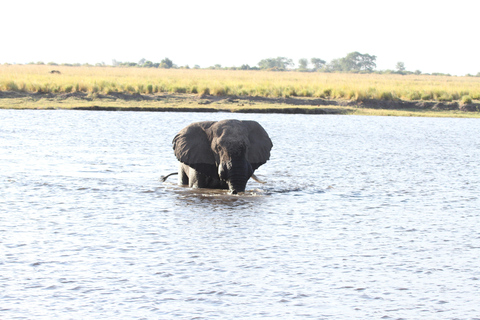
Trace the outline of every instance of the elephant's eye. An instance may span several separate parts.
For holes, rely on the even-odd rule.
[[[217,153],[219,153],[222,149],[220,145],[219,144],[215,144],[212,149]]]

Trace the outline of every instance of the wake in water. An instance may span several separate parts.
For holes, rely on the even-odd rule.
[[[269,196],[279,194],[292,194],[297,196],[306,195],[319,194],[324,193],[328,190],[334,188],[330,186],[323,188],[312,184],[282,185],[275,186],[271,183],[263,182],[261,188],[247,188],[246,191],[235,195],[230,194],[228,190],[220,189],[192,188],[185,186],[181,186],[174,183],[166,181],[166,179],[173,174],[166,176],[162,176],[159,180],[163,182],[163,190],[167,190],[192,196],[209,197],[248,197]]]

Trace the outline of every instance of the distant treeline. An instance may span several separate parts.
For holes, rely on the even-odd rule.
[[[418,75],[423,74],[427,75],[450,76],[450,74],[438,73],[423,73],[419,70],[411,71],[406,70],[404,62],[397,62],[395,69],[380,70],[376,70],[376,61],[377,57],[375,55],[363,54],[355,51],[348,54],[342,58],[334,59],[327,63],[325,60],[318,58],[312,58],[309,60],[305,58],[299,59],[297,66],[292,59],[284,57],[262,59],[256,66],[251,66],[245,63],[239,67],[223,67],[220,63],[203,69],[224,70],[257,70],[280,71],[321,72],[367,73],[388,74],[401,74],[403,75],[414,74]],[[139,62],[121,62],[114,59],[111,66],[116,67],[162,68],[167,69],[190,69],[189,65],[181,66],[174,64],[172,60],[168,58],[164,58],[159,62],[153,62],[142,58]],[[91,66],[104,67],[108,66],[104,62],[93,65],[76,63],[72,64],[65,63],[59,64],[50,61],[47,65],[56,66]],[[40,65],[45,65],[45,62],[31,62],[27,64]],[[194,65],[192,69],[201,69],[200,65]],[[480,71],[475,76],[480,77]],[[465,76],[474,76],[470,73]]]

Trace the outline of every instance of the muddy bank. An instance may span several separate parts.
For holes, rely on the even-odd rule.
[[[463,104],[456,102],[422,101],[387,100],[342,100],[300,97],[282,97],[222,96],[183,94],[141,94],[111,93],[107,94],[79,92],[65,93],[37,93],[10,91],[0,91],[0,99],[23,99],[31,101],[38,101],[43,100],[63,102],[67,99],[92,102],[90,106],[75,106],[74,101],[67,109],[88,110],[101,110],[112,111],[116,110],[129,111],[174,111],[197,112],[222,112],[229,111],[233,112],[292,113],[321,114],[346,113],[333,107],[339,107],[399,110],[458,110],[468,112],[480,112],[480,103]],[[120,107],[108,106],[108,101],[143,102],[158,102],[163,104],[157,107]],[[102,106],[95,105],[95,101],[103,101]],[[275,105],[275,107],[265,107],[265,105]]]
[[[71,110],[83,110],[106,111],[132,111],[143,112],[141,111],[150,112],[154,111],[161,112],[227,112],[250,113],[274,113],[297,114],[341,114],[346,112],[332,109],[314,108],[316,109],[298,107],[290,108],[256,108],[252,107],[240,108],[219,108],[197,107],[199,108],[191,107],[161,107],[157,108],[153,107],[144,108],[140,107],[116,107],[94,106],[90,106],[86,107],[72,107]]]

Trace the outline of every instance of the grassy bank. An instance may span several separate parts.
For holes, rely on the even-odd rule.
[[[66,108],[95,106],[100,107],[125,108],[131,107],[159,109],[167,107],[172,108],[222,108],[235,111],[251,109],[288,108],[287,103],[294,101],[294,108],[313,109],[320,104],[325,110],[340,113],[362,113],[369,109],[378,114],[381,109],[388,109],[386,113],[392,113],[392,109],[425,114],[429,112],[434,114],[448,113],[453,116],[465,105],[474,106],[463,110],[477,111],[480,98],[480,78],[416,75],[393,75],[249,71],[175,69],[125,68],[99,67],[73,67],[26,65],[1,65],[0,70],[0,108]],[[249,100],[248,105],[240,103],[235,105],[218,103],[207,106],[198,100],[181,98],[183,96],[224,98],[233,96]],[[271,98],[270,101],[256,101],[257,97]],[[436,110],[428,110],[423,105],[437,106]],[[299,106],[295,101],[308,101]],[[478,112],[468,112],[471,117]],[[49,73],[56,69],[61,73]],[[316,101],[309,104],[308,99]],[[407,104],[398,104],[399,100]],[[284,99],[279,102],[275,98]],[[14,95],[5,93],[19,93]]]
[[[334,100],[324,101],[320,106],[317,99],[284,98],[280,99],[264,98],[239,98],[191,95],[186,94],[178,95],[129,95],[118,98],[114,95],[99,95],[95,98],[90,98],[88,94],[40,94],[18,94],[13,97],[0,99],[0,109],[25,109],[48,110],[54,109],[83,110],[128,111],[145,111],[196,112],[282,113],[323,114],[365,115],[392,116],[441,117],[480,118],[480,112],[466,112],[459,110],[446,110],[427,108],[419,108],[414,105],[397,109],[393,108],[381,108],[364,106],[360,107],[354,104],[344,105]]]

